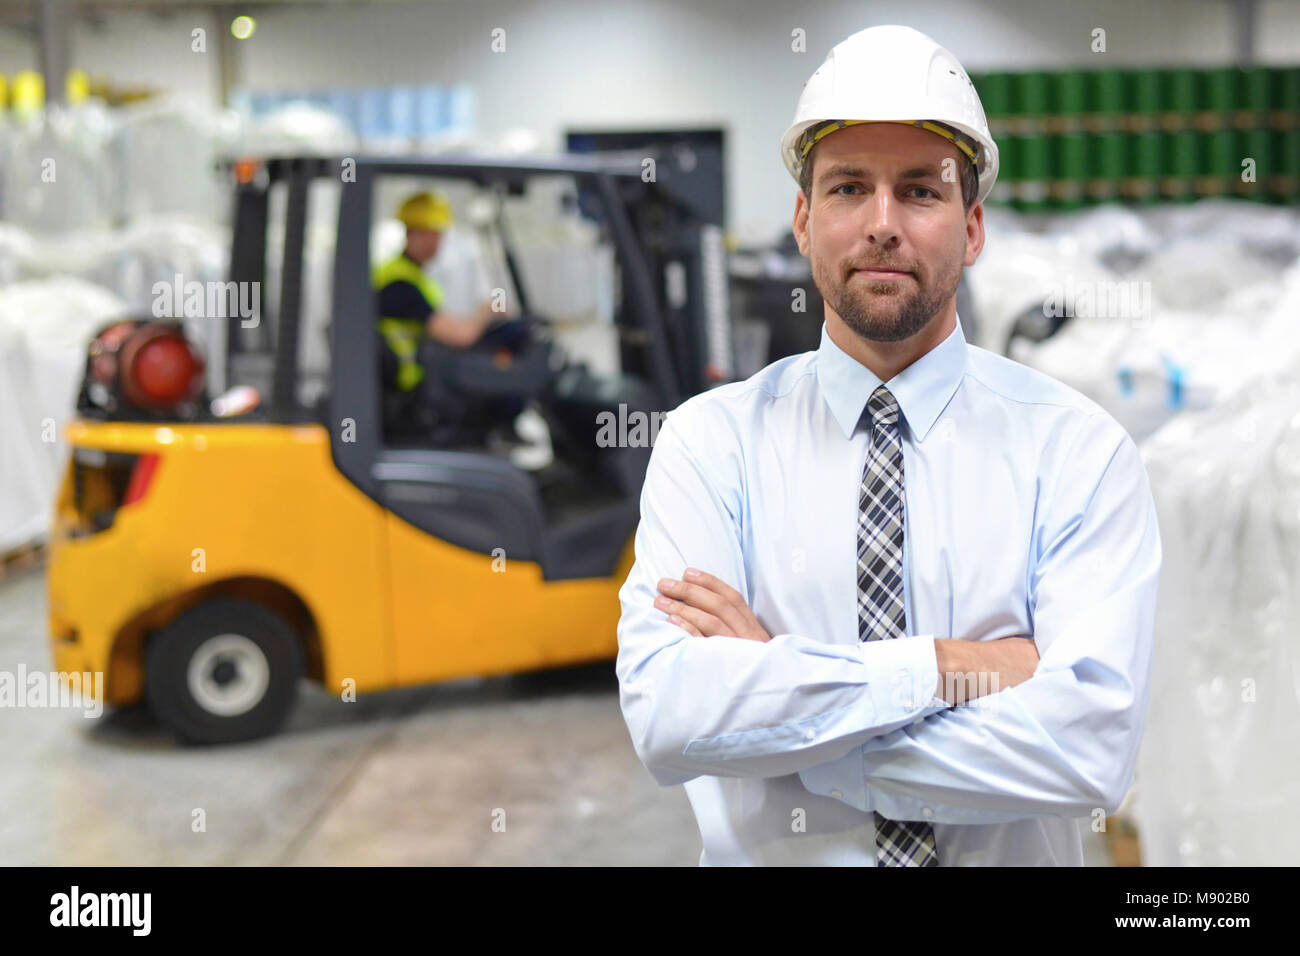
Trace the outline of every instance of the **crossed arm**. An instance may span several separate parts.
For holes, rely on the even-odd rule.
[[[1020,684],[1031,677],[1039,661],[1036,645],[1031,638],[1008,637],[986,642],[935,638],[938,677],[933,696],[955,705]],[[738,591],[712,574],[689,567],[680,579],[665,578],[658,582],[659,597],[655,599],[654,606],[668,615],[668,621],[696,637],[726,636],[766,643],[772,639]]]
[[[623,711],[639,755],[661,785],[679,784],[702,774],[763,777],[798,773],[809,790],[894,818],[959,823],[993,823],[1038,816],[1085,816],[1098,808],[1112,814],[1128,789],[1145,718],[1156,583],[1161,557],[1153,505],[1136,449],[1126,435],[1111,447],[1092,447],[1099,483],[1078,501],[1059,496],[1057,524],[1044,535],[1031,583],[1034,640],[971,641],[912,636],[851,647],[825,644],[807,635],[766,633],[741,595],[748,589],[739,544],[740,501],[688,449],[668,418],[661,429],[643,493],[636,564],[623,588],[618,670]],[[974,698],[943,677],[975,671],[998,681],[998,691]],[[705,578],[671,578],[687,567],[709,570]]]

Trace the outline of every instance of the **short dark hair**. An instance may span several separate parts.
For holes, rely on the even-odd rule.
[[[969,211],[978,193],[978,173],[973,162],[968,161],[961,164],[961,191],[964,210]],[[814,161],[816,151],[815,146],[804,161],[800,173],[799,184],[806,200],[811,201],[812,180]]]

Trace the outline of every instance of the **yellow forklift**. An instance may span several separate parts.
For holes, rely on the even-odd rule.
[[[245,289],[278,264],[280,292],[253,329],[235,317],[226,324],[226,338],[200,352],[178,316],[114,323],[90,343],[76,419],[65,429],[72,451],[59,495],[48,560],[49,624],[56,671],[104,673],[105,703],[118,707],[144,700],[160,722],[186,743],[218,743],[262,737],[282,726],[303,676],[342,696],[475,675],[505,674],[614,658],[620,589],[632,564],[642,479],[651,448],[598,440],[602,419],[670,410],[687,397],[732,377],[720,225],[700,220],[689,169],[664,156],[650,178],[642,157],[567,156],[554,160],[276,158],[236,163],[230,280]],[[385,183],[452,180],[501,197],[521,195],[537,177],[572,179],[580,213],[595,223],[613,252],[619,291],[613,314],[620,371],[600,376],[564,357],[548,320],[534,310],[501,217],[496,226],[530,343],[517,354],[456,353],[427,341],[420,352],[428,387],[416,398],[395,394],[377,326],[377,299],[371,285],[371,237]],[[351,174],[339,187],[326,372],[316,395],[305,391],[301,364],[305,242],[314,183],[338,184],[342,168]],[[529,472],[485,445],[465,396],[526,398],[548,422],[555,460]],[[265,400],[242,415],[213,407],[213,386],[257,386]],[[269,212],[273,195],[283,211],[282,224]]]

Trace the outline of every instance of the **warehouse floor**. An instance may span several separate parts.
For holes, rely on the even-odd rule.
[[[445,865],[697,865],[700,849],[698,830],[683,788],[659,788],[639,763],[623,723],[611,665],[467,682],[364,696],[347,704],[306,683],[289,725],[274,739],[215,749],[179,748],[137,707],[87,720],[79,710],[13,708],[0,718],[0,865],[440,864]],[[49,671],[43,573],[38,567],[0,581],[0,671]],[[1088,865],[1109,865],[1112,859],[1103,839],[1084,830]]]

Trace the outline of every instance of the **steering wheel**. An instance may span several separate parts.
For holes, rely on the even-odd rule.
[[[552,328],[552,320],[548,317],[535,313],[525,313],[514,317],[518,321],[522,322],[530,333],[535,334],[542,332],[549,332]]]
[[[537,340],[550,341],[554,339],[554,326],[551,318],[537,313],[528,312],[512,316],[506,321],[518,323],[524,331],[527,337]]]
[[[526,313],[496,319],[483,333],[480,343],[480,347],[509,349],[513,353],[518,354],[531,342],[548,342],[552,340],[550,321],[540,316]]]

